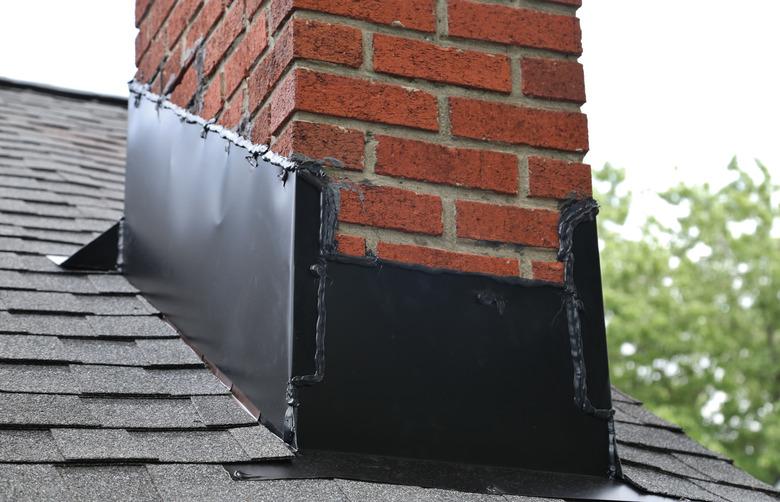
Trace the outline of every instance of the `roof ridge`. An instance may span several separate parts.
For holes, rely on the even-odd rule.
[[[102,103],[119,106],[126,106],[128,98],[123,96],[112,95],[52,85],[44,83],[21,80],[0,76],[0,87],[24,89],[53,95],[85,100],[97,101]]]

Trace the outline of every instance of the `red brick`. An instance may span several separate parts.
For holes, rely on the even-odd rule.
[[[585,115],[577,112],[556,111],[536,109],[501,103],[488,102],[456,97],[451,97],[449,101],[450,107],[450,118],[453,135],[484,140],[579,152],[585,152],[588,148],[587,120]]]
[[[341,254],[355,256],[365,256],[366,244],[365,238],[343,234],[338,234],[337,237],[338,252]]]
[[[525,95],[535,97],[571,101],[578,103],[584,103],[586,99],[585,95],[584,76],[582,65],[577,62],[542,58],[523,58],[521,65],[522,91]]]
[[[202,106],[199,115],[206,119],[211,119],[219,112],[222,106],[222,99],[220,87],[220,80],[218,75],[212,81],[204,93]]]
[[[153,0],[136,0],[135,5],[135,26],[139,27],[145,15],[148,10],[149,5],[151,4]]]
[[[250,76],[250,109],[259,106],[274,86],[286,68],[297,58],[302,58],[347,65],[353,67],[358,67],[362,62],[362,36],[360,30],[350,27],[294,18],[279,35],[273,50],[259,63]]]
[[[135,62],[137,66],[139,64],[149,45],[151,38],[145,31],[139,30],[136,35],[135,42]]]
[[[363,132],[331,125],[298,121],[294,121],[287,125],[274,144],[274,151],[287,156],[293,153],[303,155],[309,158],[322,161],[327,165],[334,165],[351,170],[362,170],[364,166],[364,154],[365,140]],[[329,160],[334,158],[338,163]]]
[[[561,199],[572,197],[577,198],[589,197],[592,192],[592,183],[590,166],[585,164],[533,156],[528,158],[529,188],[529,197],[543,197]]]
[[[209,37],[205,49],[205,53],[203,71],[205,76],[209,76],[222,60],[229,47],[233,44],[238,36],[244,28],[243,21],[243,0],[233,1],[233,5],[220,24]]]
[[[264,0],[246,0],[245,11],[245,15],[247,19],[251,19],[257,10],[260,6]]]
[[[269,144],[271,135],[270,124],[270,106],[265,106],[257,113],[252,122],[251,137],[253,143],[260,144]]]
[[[519,263],[517,259],[474,255],[412,245],[399,244],[380,242],[378,246],[378,254],[380,258],[404,263],[419,264],[434,268],[448,269],[502,276],[519,276]]]
[[[448,0],[448,34],[452,36],[489,41],[520,46],[553,50],[571,54],[578,54],[582,53],[581,42],[581,32],[578,19],[572,16],[555,14],[501,5],[478,3],[468,0]]]
[[[194,67],[190,66],[178,84],[173,91],[171,97],[172,102],[182,107],[187,107],[196,91],[198,83],[198,79]]]
[[[502,55],[437,46],[427,42],[377,34],[373,38],[374,57],[373,66],[375,71],[408,77],[509,93],[512,87],[510,64],[508,57]]]
[[[153,39],[155,34],[159,31],[163,23],[174,5],[174,0],[155,0],[150,9],[146,17],[140,26],[140,30],[146,32],[149,39]]]
[[[532,273],[534,279],[539,280],[557,283],[563,283],[564,279],[564,264],[561,262],[532,261]]]
[[[222,112],[218,120],[218,123],[229,129],[236,129],[242,119],[244,95],[244,92],[237,92],[223,107]]]
[[[305,69],[296,69],[287,76],[279,86],[276,96],[272,103],[271,125],[274,130],[294,111],[303,111],[393,125],[400,125],[429,130],[438,130],[437,100],[434,96],[425,92],[383,83],[317,72]]]
[[[147,82],[151,82],[152,76],[153,78],[163,60],[165,53],[165,44],[164,37],[160,37],[151,43],[149,48],[142,58],[135,76],[136,80]]]
[[[271,4],[271,32],[275,31],[281,23],[293,9],[300,9],[317,11],[375,23],[395,26],[425,32],[434,32],[436,27],[435,0],[286,0],[273,0]]]
[[[225,63],[223,70],[225,81],[225,90],[226,96],[230,96],[247,75],[247,71],[251,65],[263,51],[267,45],[267,32],[265,15],[261,12],[249,28],[246,34],[235,51],[229,57]]]
[[[185,51],[191,51],[198,41],[204,38],[224,12],[224,0],[207,0],[191,24],[187,33]]]
[[[399,230],[406,232],[440,235],[443,231],[442,218],[442,206],[441,199],[437,196],[421,194],[397,188],[365,185],[367,186],[355,186],[341,190],[339,220],[345,222]]]
[[[166,85],[174,78],[178,75],[181,70],[181,44],[178,43],[166,60],[162,70],[162,76],[163,84]]]
[[[518,190],[518,174],[517,159],[515,155],[485,150],[457,148],[381,135],[376,137],[377,144],[375,172],[379,174],[465,187],[477,188],[515,194]]]
[[[478,202],[466,201],[456,201],[457,221],[457,237],[486,241],[510,243],[532,246],[551,248],[557,248],[558,244],[557,226],[559,218],[558,212],[541,209],[532,209]]]
[[[358,29],[343,25],[323,23],[318,21],[294,18],[293,23],[293,39],[295,58],[311,59],[340,64],[355,68],[359,67],[362,63],[362,32]]]
[[[178,39],[193,16],[193,15],[203,0],[178,0],[169,17],[167,25],[170,46],[175,44]]]

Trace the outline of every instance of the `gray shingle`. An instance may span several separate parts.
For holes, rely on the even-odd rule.
[[[149,365],[175,366],[176,365],[191,365],[204,366],[204,364],[194,351],[180,339],[144,339],[136,342]]]
[[[732,464],[724,460],[709,458],[693,455],[675,453],[673,456],[703,475],[693,476],[696,477],[721,482],[725,482],[765,490],[773,490],[771,486],[753,477],[746,472],[739,469]]]
[[[8,252],[0,252],[0,269],[13,270],[21,270],[25,269],[25,265],[18,255],[16,253]]]
[[[157,395],[167,393],[165,388],[155,375],[141,368],[135,367],[102,366],[94,365],[72,365],[71,369],[78,386],[79,391],[84,394],[120,394],[141,395],[146,394]]]
[[[12,364],[0,364],[0,391],[7,392],[52,393],[70,394],[78,391],[76,380],[67,365],[42,365]]]
[[[613,386],[611,388],[612,400],[614,401],[623,402],[631,404],[643,404],[638,400],[624,393]]]
[[[759,492],[731,486],[696,480],[692,482],[704,489],[717,494],[730,502],[777,502],[780,498],[769,494]]]
[[[118,220],[122,215],[121,211],[108,208],[104,208],[85,206],[77,208],[83,217],[86,217],[111,221]]]
[[[38,292],[20,291],[6,291],[0,291],[0,304],[4,309],[9,310],[44,312],[65,312],[72,313],[91,312],[88,310],[85,311],[80,301],[73,294],[65,293]]]
[[[634,483],[648,491],[655,494],[711,502],[724,502],[724,499],[713,494],[687,479],[662,473],[662,472],[627,465],[623,467],[623,474]]]
[[[701,455],[717,457],[717,454],[708,450],[681,433],[655,427],[645,426],[623,423],[615,423],[617,437],[619,442],[642,446],[646,446],[666,450],[699,454]]]
[[[204,424],[190,400],[185,398],[177,399],[136,399],[81,398],[81,402],[99,421],[103,426],[110,427],[139,428],[203,428]]]
[[[5,500],[17,502],[28,501],[33,502],[61,500],[66,500],[61,479],[52,465],[38,464],[0,464],[0,500]]]
[[[671,473],[688,477],[702,477],[702,473],[697,471],[676,458],[667,452],[660,452],[639,448],[632,447],[625,445],[621,445],[618,449],[618,455],[623,462],[629,462],[643,465],[666,471]]]
[[[97,234],[90,232],[80,232],[62,231],[45,229],[18,227],[13,227],[20,237],[30,239],[75,245],[79,247],[93,239]]]
[[[262,425],[256,425],[254,426],[235,428],[228,430],[234,439],[239,443],[244,451],[253,459],[289,458],[293,454],[283,441]]]
[[[19,188],[0,187],[0,198],[17,199],[27,201],[35,201],[65,204],[65,198],[58,194],[41,190],[17,189]]]
[[[124,276],[115,274],[93,274],[88,276],[89,280],[98,291],[102,293],[138,293],[138,291]]]
[[[20,259],[24,265],[24,270],[42,272],[51,272],[53,273],[62,272],[61,268],[45,256],[33,255],[20,255]]]
[[[63,345],[57,337],[46,336],[12,334],[0,334],[0,359],[9,360],[66,360]]]
[[[126,431],[121,429],[76,429],[56,428],[51,431],[58,448],[67,460],[108,460],[145,459],[154,457]]]
[[[157,370],[149,369],[148,373],[153,374],[158,380],[167,393],[180,396],[191,395],[210,395],[229,394],[229,390],[208,369],[167,369]]]
[[[86,318],[94,333],[98,336],[127,337],[140,338],[170,337],[174,337],[178,338],[178,333],[168,324],[162,320],[156,317],[103,316],[98,317],[94,316]]]
[[[643,407],[639,405],[620,402],[615,402],[614,407],[621,412],[632,417],[640,423],[653,426],[667,428],[671,430],[682,431],[680,427],[670,423],[656,416]]]
[[[29,280],[25,278],[25,275],[18,271],[0,270],[0,288],[25,289],[32,290],[30,289],[35,289]]]
[[[69,360],[89,364],[135,365],[140,366],[145,364],[145,357],[133,341],[119,341],[115,340],[64,338],[61,342],[64,352]]]
[[[344,480],[336,480],[338,486],[346,496],[348,500],[355,501],[398,502],[404,502],[412,500],[419,502],[504,502],[503,497],[480,494],[467,493],[424,488],[413,486],[404,486]]]
[[[47,430],[0,430],[0,462],[54,462],[63,460],[62,456],[58,450],[53,439],[51,432]]]
[[[84,295],[79,295],[77,298],[80,311],[87,312],[99,315],[108,315],[115,316],[120,315],[131,316],[156,314],[156,311],[148,308],[147,303],[134,296],[112,296],[102,295],[98,296]]]
[[[79,249],[79,246],[74,245],[54,243],[22,239],[13,237],[0,237],[0,251],[15,251],[27,253],[33,253],[43,255],[56,255],[69,256],[74,252]],[[0,197],[2,197],[2,189],[0,189]]]
[[[191,431],[169,431],[165,432],[137,431],[128,433],[142,446],[144,451],[164,462],[238,462],[250,460],[250,456],[246,453],[228,431],[221,430],[199,431],[193,430]]]
[[[81,502],[136,501],[157,501],[161,499],[145,467],[139,466],[119,465],[121,466],[62,466],[56,467],[70,497]]]
[[[86,336],[90,336],[93,332],[85,317],[61,315],[14,314],[6,312],[0,312],[0,330],[7,332],[20,332],[39,335]]]
[[[220,396],[193,396],[191,400],[195,408],[203,423],[211,426],[226,425],[237,425],[258,423],[240,404],[232,395],[222,395]]]
[[[147,468],[163,499],[167,501],[187,501],[196,500],[206,502],[220,502],[226,500],[249,500],[261,502],[349,502],[334,481],[318,480],[274,481],[248,481],[234,482],[220,465],[168,464],[170,465],[148,465]]]
[[[86,277],[80,275],[60,273],[33,273],[27,272],[21,274],[24,282],[30,287],[40,291],[91,294],[96,294],[99,292]]]
[[[77,396],[69,395],[21,394],[0,393],[0,424],[7,425],[46,426],[57,426],[98,425],[98,421],[81,402]]]

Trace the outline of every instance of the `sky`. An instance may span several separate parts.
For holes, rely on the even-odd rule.
[[[585,69],[591,149],[585,160],[597,169],[606,162],[627,169],[627,186],[637,194],[635,216],[657,213],[660,202],[653,194],[679,182],[724,184],[726,165],[735,154],[743,165],[760,158],[780,182],[780,59],[776,56],[780,43],[780,0],[586,0],[578,13],[582,24],[584,53],[580,59]],[[0,3],[0,76],[110,94],[127,95],[126,82],[134,75],[134,0],[27,0]]]

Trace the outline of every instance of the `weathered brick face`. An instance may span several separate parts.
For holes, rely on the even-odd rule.
[[[385,259],[440,268],[560,281],[563,267],[556,261],[557,223],[561,200],[591,195],[590,167],[580,162],[588,147],[587,119],[578,108],[585,100],[583,70],[577,59],[581,51],[581,33],[575,13],[581,0],[282,0],[136,0],[136,24],[140,29],[136,42],[137,79],[151,84],[154,91],[167,93],[174,102],[283,153],[321,160],[332,178],[342,181],[338,251],[351,255],[373,254]]]

